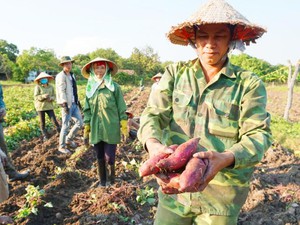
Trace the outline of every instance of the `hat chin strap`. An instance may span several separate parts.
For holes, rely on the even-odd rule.
[[[189,38],[187,39],[188,41],[190,46],[194,49],[196,49],[196,46],[194,42]]]

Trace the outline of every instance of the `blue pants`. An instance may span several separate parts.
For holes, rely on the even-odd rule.
[[[74,137],[83,124],[83,120],[81,115],[80,110],[77,104],[73,103],[70,109],[68,114],[67,115],[63,108],[62,111],[62,125],[59,140],[59,147],[61,148],[65,148],[66,144],[66,141],[71,141]],[[71,119],[75,122],[74,126],[71,128],[69,132],[68,132],[70,124]]]

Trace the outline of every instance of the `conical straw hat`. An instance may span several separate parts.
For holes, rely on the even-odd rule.
[[[155,80],[157,78],[161,78],[162,76],[162,75],[159,71],[159,73],[155,75],[150,79]]]
[[[94,62],[103,61],[103,62],[107,62],[108,65],[111,70],[112,68],[111,75],[115,75],[117,73],[118,69],[117,65],[114,62],[104,58],[96,57],[98,58],[96,58],[85,65],[83,67],[81,71],[82,75],[86,78],[89,78],[90,74],[89,76],[89,71],[91,66]]]
[[[262,27],[249,22],[248,20],[224,0],[210,0],[200,7],[200,9],[184,22],[179,24],[176,26],[172,26],[171,30],[167,34],[167,38],[174,44],[184,45],[188,45],[191,41],[195,42],[194,31],[193,27],[205,24],[228,24],[235,25],[233,40],[240,40],[248,44],[251,42],[255,43],[255,39],[261,37],[266,31],[266,29]]]
[[[50,82],[50,80],[54,80],[54,78],[50,75],[44,72],[42,72],[35,78],[34,82],[39,83],[39,80],[43,78],[47,78]]]

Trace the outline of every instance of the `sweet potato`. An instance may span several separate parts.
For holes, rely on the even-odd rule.
[[[178,190],[178,189],[166,186],[162,187],[161,188],[162,192],[165,194],[176,194],[183,193]]]
[[[160,160],[169,156],[169,154],[165,153],[162,153],[155,155],[147,160],[141,165],[139,169],[139,173],[141,177],[147,176],[149,175],[158,173],[160,170],[156,165]]]
[[[167,184],[171,184],[169,185],[175,188],[177,188],[181,187],[179,185],[179,180],[181,173],[173,172],[169,173],[158,173],[154,175],[161,181],[161,183]],[[160,182],[158,183],[160,184]]]
[[[161,153],[156,155],[155,155],[144,162],[139,169],[139,173],[141,177],[147,176],[149,175],[158,173],[160,170],[156,165],[160,160],[169,156],[171,154],[167,153]],[[177,145],[172,145],[168,147],[174,150],[179,146]]]
[[[163,192],[163,193],[170,194],[177,194],[181,192],[178,190],[180,187],[179,183],[180,175],[182,174],[178,173],[169,173],[167,174],[163,173],[159,173],[155,175],[155,176],[160,179],[157,180],[159,185],[160,185]]]
[[[193,138],[179,145],[176,149],[171,155],[166,158],[162,159],[157,163],[157,167],[162,170],[171,171],[173,171],[181,168],[185,166],[188,161],[196,151],[197,150],[197,146],[199,142],[200,138]]]
[[[194,157],[192,157],[187,164],[185,169],[180,176],[180,182],[179,180],[180,186],[179,191],[186,192],[196,192],[201,184],[201,180],[206,170],[208,164],[208,160],[206,159],[202,159]]]

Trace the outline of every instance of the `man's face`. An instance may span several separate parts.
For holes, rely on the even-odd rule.
[[[222,64],[223,66],[225,56],[228,52],[229,44],[231,39],[230,30],[227,24],[207,24],[205,25],[201,25],[196,32],[196,44],[198,57],[200,58],[202,64],[210,65],[215,66]]]
[[[63,70],[68,73],[72,70],[72,62],[67,62],[63,64]]]

